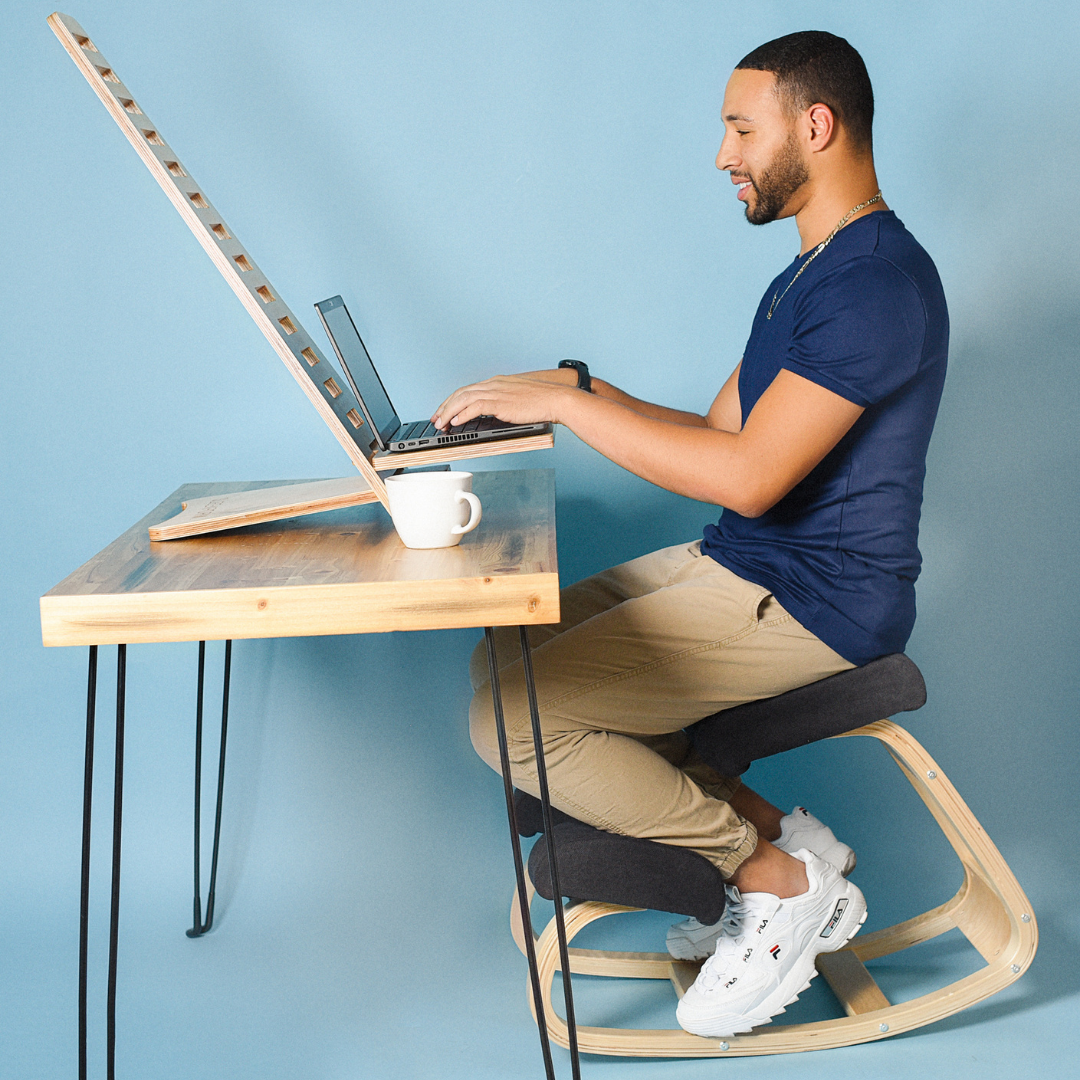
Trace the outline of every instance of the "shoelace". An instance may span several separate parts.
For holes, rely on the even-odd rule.
[[[699,975],[706,989],[711,988],[724,976],[727,960],[741,948],[745,938],[745,927],[748,919],[754,917],[758,913],[733,889],[729,889],[727,904],[722,922],[722,932],[713,955],[706,960]]]

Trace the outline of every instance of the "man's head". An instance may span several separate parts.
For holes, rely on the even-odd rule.
[[[753,50],[738,64],[725,93],[724,110],[725,134],[716,167],[730,171],[734,180],[742,185],[738,198],[746,203],[746,219],[757,225],[798,212],[797,197],[826,159],[815,156],[827,150],[833,163],[838,156],[872,161],[873,92],[864,63],[856,50],[846,40],[822,31],[805,31],[776,39]]]

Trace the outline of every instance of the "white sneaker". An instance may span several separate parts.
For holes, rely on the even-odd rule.
[[[790,853],[805,863],[809,889],[799,896],[783,899],[768,893],[741,893],[733,887],[728,887],[729,902],[723,931],[713,955],[704,964],[696,980],[678,1004],[677,1018],[682,1028],[694,1034],[711,1037],[727,1037],[766,1024],[794,1001],[816,975],[815,959],[820,953],[840,950],[858,931],[866,917],[865,899],[857,886],[843,878],[837,868],[805,850]]]
[[[802,807],[795,807],[791,814],[783,816],[780,823],[781,837],[771,843],[790,855],[803,848],[836,867],[845,878],[855,868],[856,855],[849,846],[838,841],[830,828]],[[705,925],[692,918],[669,927],[666,939],[667,950],[673,957],[683,960],[700,960],[712,955],[723,929],[724,919],[714,924]]]
[[[780,821],[781,835],[773,844],[791,855],[799,849],[806,849],[837,868],[845,878],[855,869],[856,855],[851,848],[838,840],[832,830],[803,807],[796,806],[789,815],[785,815]]]

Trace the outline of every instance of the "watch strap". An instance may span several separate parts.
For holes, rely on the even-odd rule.
[[[591,378],[587,364],[581,361],[570,359],[563,359],[558,366],[560,368],[572,368],[576,370],[578,379],[576,387],[592,394]]]

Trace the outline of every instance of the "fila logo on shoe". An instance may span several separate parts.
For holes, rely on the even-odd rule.
[[[825,927],[819,936],[823,938],[829,937],[842,917],[848,904],[848,898],[840,898],[837,902],[833,913]]]
[[[767,919],[762,920],[756,931],[758,935],[762,934],[763,932],[769,924],[769,919],[765,918]]]
[[[781,948],[779,944],[772,946],[772,948],[768,951],[775,961],[780,958]]]

